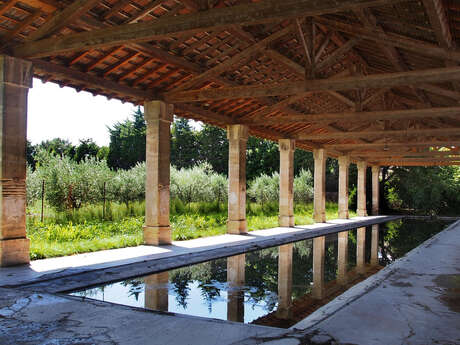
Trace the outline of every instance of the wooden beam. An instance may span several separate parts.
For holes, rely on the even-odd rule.
[[[358,76],[336,79],[311,80],[299,82],[282,82],[273,84],[241,86],[237,87],[171,92],[165,93],[163,96],[165,100],[172,103],[181,102],[188,102],[223,99],[248,98],[252,98],[272,96],[282,96],[297,95],[308,92],[316,92],[332,90],[349,90],[367,88],[389,88],[397,86],[414,85],[419,83],[442,82],[460,79],[460,67],[447,67],[427,70],[392,73],[385,73],[362,76]]]
[[[335,132],[311,134],[300,134],[296,135],[295,139],[302,140],[320,140],[343,139],[351,139],[375,137],[386,137],[384,138],[392,137],[431,136],[453,136],[460,137],[460,128],[456,127],[447,127],[449,128],[422,129],[389,130],[345,132]]]
[[[423,162],[417,161],[396,161],[392,160],[394,161],[376,161],[370,162],[368,163],[372,165],[383,166],[410,166],[408,167],[415,166],[425,166],[423,167],[430,166],[459,166],[460,162],[440,162],[442,161],[433,162],[421,161]]]
[[[433,151],[421,152],[395,152],[389,151],[375,152],[371,152],[354,152],[349,155],[353,156],[366,158],[364,157],[378,157],[380,158],[385,157],[389,159],[393,157],[403,158],[418,158],[416,157],[423,158],[455,158],[460,160],[460,155],[452,152]]]
[[[51,73],[55,76],[59,76],[65,79],[68,79],[78,83],[83,83],[107,91],[121,95],[135,98],[135,99],[140,101],[158,99],[153,93],[146,91],[122,85],[118,83],[105,79],[94,76],[90,74],[56,64],[39,60],[32,60],[34,70],[46,73]]]
[[[443,5],[442,0],[422,0],[427,14],[429,18],[432,27],[436,36],[437,40],[440,44],[441,47],[451,49],[454,45],[454,41],[450,30],[449,23],[444,6]]]
[[[27,37],[27,41],[34,41],[42,39],[47,37],[57,32],[64,27],[70,24],[81,15],[86,12],[97,4],[101,0],[76,0],[68,6],[59,12],[49,19],[41,26],[34,32]]]
[[[335,149],[343,151],[352,152],[354,148],[360,150],[365,149],[374,149],[407,148],[411,148],[420,147],[424,148],[433,147],[454,147],[460,146],[460,140],[447,140],[445,141],[415,141],[417,142],[410,141],[388,142],[361,143],[350,143],[326,144],[322,146],[327,149]]]
[[[313,1],[307,0],[265,0],[265,1],[228,7],[210,9],[206,11],[175,16],[161,17],[155,20],[131,24],[120,25],[115,27],[68,35],[57,39],[46,39],[35,42],[30,42],[13,49],[13,55],[19,57],[43,57],[78,50],[99,48],[136,42],[143,42],[188,32],[201,31],[223,28],[236,24],[248,26],[302,16],[317,16],[325,14],[343,12],[351,9],[387,5],[403,2],[408,0],[346,0],[339,2],[332,0]]]
[[[349,24],[321,17],[318,17],[314,19],[319,23],[326,25],[330,29],[334,29],[364,39],[377,42],[383,44],[408,50],[417,53],[421,55],[460,62],[460,50],[450,50],[431,44],[421,41],[396,34],[384,33],[376,29],[372,29]]]
[[[361,42],[361,39],[357,38],[352,38],[329,55],[326,59],[319,63],[318,63],[316,67],[317,71],[321,71],[330,67],[337,63],[343,56],[343,55],[347,53],[352,49],[360,42]]]
[[[430,117],[455,117],[460,119],[460,107],[445,107],[441,108],[414,109],[406,110],[388,110],[380,111],[358,112],[328,113],[318,114],[290,115],[268,118],[258,116],[254,118],[242,121],[245,124],[256,124],[263,125],[293,123],[329,123],[338,121],[355,122],[365,122],[381,120],[399,120],[416,119]]]

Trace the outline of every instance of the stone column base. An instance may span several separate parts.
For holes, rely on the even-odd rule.
[[[144,243],[147,245],[167,245],[172,243],[171,229],[170,226],[143,226]]]
[[[0,266],[4,267],[24,264],[28,264],[30,261],[30,256],[29,252],[30,244],[30,240],[26,238],[20,238],[18,239],[8,239],[0,240]]]
[[[246,220],[228,220],[227,223],[227,233],[230,234],[247,234],[247,224]]]
[[[343,219],[349,219],[349,211],[339,211],[338,216],[338,218]]]
[[[368,210],[362,210],[358,209],[357,212],[357,216],[361,217],[365,217],[368,216],[367,211]]]
[[[314,218],[315,223],[325,223],[326,221],[326,214],[324,213],[320,213],[318,214],[314,214],[313,218]]]
[[[294,227],[295,223],[295,221],[294,216],[290,216],[280,215],[279,218],[279,226],[282,227]]]

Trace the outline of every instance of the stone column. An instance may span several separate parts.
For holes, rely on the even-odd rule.
[[[26,140],[27,118],[27,102],[28,90],[32,85],[32,63],[8,56],[0,55],[0,183],[0,266],[9,266],[29,263],[29,241],[26,237]]]
[[[321,299],[325,297],[324,275],[325,267],[324,269],[325,261],[325,236],[313,238],[313,277],[312,298]]]
[[[341,156],[338,158],[339,168],[339,180],[338,189],[339,187],[338,196],[338,214],[339,218],[345,219],[349,219],[348,201],[349,197],[348,193],[349,177],[349,167],[350,161],[348,156]]]
[[[291,316],[292,296],[292,269],[293,247],[293,243],[279,246],[279,252],[278,275],[278,304],[277,315],[282,318],[288,318]]]
[[[279,209],[279,225],[283,227],[294,227],[294,203],[293,192],[294,170],[294,163],[295,141],[296,140],[284,139],[279,140],[280,160],[280,186]]]
[[[366,175],[367,165],[365,161],[361,161],[357,163],[358,172],[357,195],[357,215],[362,217],[367,216],[366,201]]]
[[[227,128],[227,135],[229,142],[229,179],[228,211],[227,232],[230,234],[243,234],[247,233],[246,214],[246,147],[248,136],[248,127],[243,125],[229,125]]]
[[[357,229],[357,241],[356,268],[357,272],[361,274],[365,273],[365,246],[366,228],[362,227]]]
[[[348,271],[348,231],[338,232],[338,266],[337,279],[337,283],[343,285],[347,284],[348,280],[347,269]]]
[[[371,255],[370,264],[373,266],[377,266],[379,263],[378,257],[378,253],[379,245],[378,247],[379,235],[379,226],[380,225],[376,224],[372,226],[372,230],[371,249]]]
[[[380,167],[378,166],[372,166],[372,214],[374,215],[378,215],[379,213],[379,183]]]
[[[325,205],[326,195],[326,153],[325,149],[316,149],[313,151],[314,159],[314,221],[318,223],[326,222]]]
[[[228,289],[227,312],[227,320],[230,321],[240,322],[244,322],[244,293],[242,289],[245,283],[245,254],[241,254],[227,258],[227,280],[229,291]]]
[[[150,275],[144,278],[145,289],[144,304],[146,309],[168,312],[168,293],[169,273],[168,271]]]
[[[144,236],[144,243],[150,245],[171,244],[171,234],[169,214],[170,202],[170,125],[173,120],[173,106],[160,101],[145,102],[144,109],[144,114],[147,126],[146,137],[146,196]]]

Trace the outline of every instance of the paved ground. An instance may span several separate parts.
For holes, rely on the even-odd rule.
[[[260,344],[269,345],[282,344],[286,345],[315,344],[421,344],[460,344],[460,221],[411,252],[407,256],[354,287],[289,330],[285,330],[147,311],[94,301],[82,301],[78,298],[28,290],[0,288],[0,344],[159,344],[187,344],[212,345],[239,344],[245,345]]]

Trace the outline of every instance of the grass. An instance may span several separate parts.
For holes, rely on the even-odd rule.
[[[40,221],[39,212],[40,208],[38,204],[28,209],[27,231],[31,242],[31,259],[37,259],[61,256],[94,251],[140,245],[143,241],[142,234],[142,228],[144,221],[144,202],[128,205],[112,203],[107,206],[106,220],[102,221],[102,205],[85,206],[74,212],[57,212],[47,207],[44,223]],[[227,210],[225,205],[214,203],[193,203],[186,206],[178,200],[172,200],[171,205],[171,219],[172,235],[174,240],[185,240],[202,237],[214,236],[226,233]],[[277,203],[259,204],[249,203],[247,207],[247,222],[249,231],[264,229],[278,226],[278,207]],[[312,218],[313,204],[295,205],[295,225],[305,225],[314,223]],[[327,220],[337,218],[337,203],[326,203],[326,214]],[[352,211],[350,216],[356,215]]]

